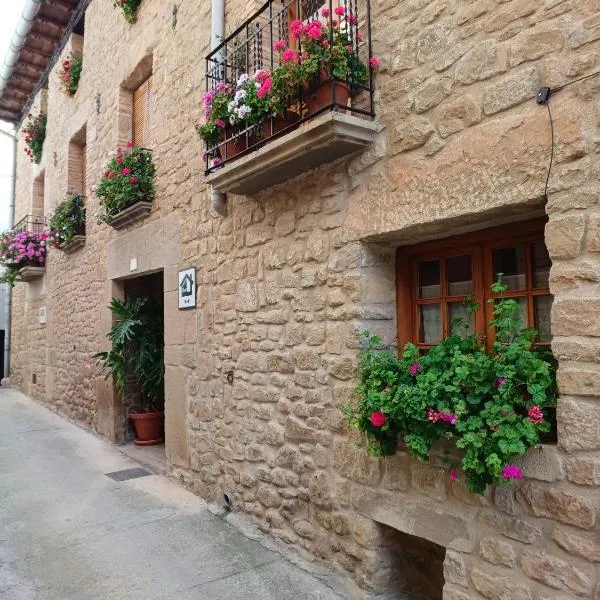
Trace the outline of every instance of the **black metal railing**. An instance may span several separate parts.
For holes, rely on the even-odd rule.
[[[27,215],[17,223],[13,226],[12,231],[15,233],[21,233],[28,232],[39,235],[42,234],[46,226],[46,220],[44,217],[40,216]]]
[[[276,89],[279,76],[292,64],[299,67],[298,73],[318,63],[318,71],[300,83],[296,79],[283,104],[279,97],[278,109],[258,120],[251,117],[246,120],[238,116],[226,123],[222,118],[216,128],[204,138],[207,146],[206,159],[206,172],[210,173],[232,159],[257,149],[273,138],[286,134],[304,122],[328,111],[337,111],[367,118],[374,117],[373,82],[370,12],[370,0],[268,0],[258,11],[239,27],[206,57],[206,88],[208,95],[221,92],[232,97],[242,88],[239,83],[245,75],[252,81],[258,71],[266,71],[271,77],[273,85],[271,96],[282,88]],[[316,39],[325,49],[325,59],[313,43]],[[205,118],[209,118],[206,109],[205,101]]]

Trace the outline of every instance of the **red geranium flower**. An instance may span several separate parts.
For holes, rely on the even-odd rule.
[[[375,411],[371,413],[370,420],[371,424],[375,427],[381,427],[385,424],[386,420],[386,416],[383,412],[379,411]]]

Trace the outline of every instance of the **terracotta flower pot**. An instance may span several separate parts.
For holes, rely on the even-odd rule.
[[[255,135],[252,134],[247,137],[243,134],[236,138],[232,129],[228,127],[219,135],[219,150],[222,161],[228,160],[238,155],[259,142],[259,138]]]
[[[130,417],[133,421],[136,433],[136,437],[135,444],[141,446],[146,446],[159,444],[164,441],[164,410],[150,413],[131,413]]]
[[[350,95],[349,85],[344,82],[336,80],[329,80],[321,83],[316,89],[307,92],[303,99],[309,113],[314,113],[325,107],[330,105],[334,102],[339,105],[346,106]]]

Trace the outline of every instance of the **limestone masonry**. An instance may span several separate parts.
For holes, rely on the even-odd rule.
[[[70,144],[86,142],[88,187],[98,182],[109,150],[131,138],[131,91],[152,73],[153,85],[149,143],[156,167],[156,199],[148,217],[119,231],[97,222],[98,200],[89,192],[85,247],[69,255],[51,251],[44,278],[16,285],[13,292],[12,384],[115,443],[124,440],[125,407],[90,356],[107,348],[110,297],[122,294],[125,277],[164,271],[166,395],[166,451],[171,474],[204,499],[221,502],[224,494],[263,529],[307,556],[344,570],[357,583],[355,597],[395,589],[422,589],[414,598],[442,598],[446,600],[600,600],[600,315],[600,75],[553,92],[550,101],[554,131],[554,163],[544,198],[551,150],[549,111],[534,100],[541,85],[554,89],[600,70],[600,0],[371,0],[373,48],[382,65],[375,81],[378,134],[369,148],[249,197],[228,194],[225,218],[213,211],[204,179],[203,146],[192,125],[199,118],[210,35],[210,1],[179,2],[176,27],[172,21],[172,2],[143,0],[136,25],[128,25],[109,0],[93,0],[86,12],[84,40],[75,34],[61,55],[83,46],[84,64],[79,90],[72,99],[60,92],[57,66],[33,105],[49,112],[42,164],[31,165],[19,141],[15,222],[35,211],[42,182],[43,214],[49,214],[69,189]],[[397,330],[396,248],[509,223],[546,216],[545,243],[553,263],[550,272],[552,350],[559,363],[558,443],[530,451],[521,463],[526,477],[514,486],[490,489],[484,498],[470,494],[460,479],[452,483],[440,458],[425,465],[402,453],[388,460],[369,457],[339,410],[353,398],[361,330],[369,329],[394,344]],[[198,309],[178,310],[178,270],[197,267]],[[232,31],[259,7],[256,3],[226,0],[226,32]],[[47,310],[47,324],[39,324],[38,309]]]

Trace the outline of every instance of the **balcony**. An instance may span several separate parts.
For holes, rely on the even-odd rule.
[[[206,181],[220,191],[249,195],[339,158],[362,150],[372,142],[378,128],[374,121],[373,72],[376,62],[371,56],[370,0],[269,0],[206,58],[206,93],[204,97],[205,122],[198,126],[198,132],[206,143],[205,169]]]
[[[28,215],[19,221],[12,229],[13,239],[19,235],[23,237],[22,246],[31,246],[36,255],[27,256],[21,259],[17,257],[18,263],[13,262],[10,268],[16,270],[19,281],[29,282],[35,279],[43,277],[45,270],[45,259],[46,249],[41,240],[41,235],[44,231],[46,224],[45,217]]]

